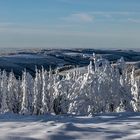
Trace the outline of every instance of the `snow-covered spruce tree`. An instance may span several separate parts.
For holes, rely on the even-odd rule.
[[[53,105],[53,109],[56,115],[57,114],[66,114],[68,112],[69,102],[69,95],[71,92],[70,93],[71,87],[71,83],[73,82],[70,82],[73,77],[72,75],[70,76],[69,74],[71,73],[66,74],[66,76],[64,77],[60,76],[57,69],[56,70],[54,76],[54,82],[53,86],[54,94],[53,98],[54,96]]]
[[[47,101],[47,95],[46,97],[47,93],[47,89],[46,88],[48,83],[48,79],[46,78],[48,78],[47,74],[47,70],[46,72],[42,66],[41,76],[42,76],[41,80],[42,78],[42,105],[41,112],[42,114],[48,112]]]
[[[21,87],[22,82],[22,78],[20,76],[17,80],[17,89],[16,87],[17,91],[17,94],[16,92],[17,96],[17,113],[21,114],[19,113],[21,113],[22,103],[23,93],[21,92],[22,90],[22,85]]]
[[[8,94],[7,99],[8,97],[8,104],[7,102],[9,110],[9,111],[15,113],[19,113],[20,107],[19,106],[20,100],[19,95],[20,97],[20,91],[19,93],[20,87],[19,88],[20,84],[20,80],[18,81],[14,75],[14,74],[12,71],[9,75],[8,80]]]
[[[95,92],[98,92],[98,94],[96,94],[96,98],[98,99],[97,107],[94,108],[96,108],[95,112],[99,112],[114,111],[114,104],[112,100],[113,99],[112,97],[114,96],[111,91],[111,81],[112,71],[113,73],[112,68],[108,61],[102,58],[98,59],[97,58],[96,67],[96,74],[97,80],[96,85],[98,88],[99,89]],[[112,110],[111,108],[109,111],[110,106],[112,106],[113,106]],[[106,107],[108,107],[109,105],[109,108]]]
[[[139,75],[136,79],[136,88],[138,93],[137,100],[137,111],[139,111],[140,113],[140,78]]]
[[[79,73],[79,75],[78,73],[76,77],[78,77],[74,80],[71,79],[72,83],[71,82],[71,87],[70,94],[68,94],[70,104],[69,105],[69,113],[80,114],[87,114],[87,110],[88,106],[87,104],[89,103],[87,99],[87,97],[88,93],[86,93],[86,89],[85,85],[86,87],[87,78],[87,74],[85,73],[81,74],[83,73]],[[90,68],[91,64],[88,69],[90,71],[91,69]]]
[[[48,79],[47,88],[46,86],[47,93],[46,97],[47,101],[48,112],[50,113],[54,112],[54,101],[57,95],[56,94],[55,89],[57,81],[59,81],[59,75],[57,70],[56,70],[54,75],[53,72],[51,68],[51,66],[49,71],[47,81]]]
[[[107,83],[111,82],[109,86],[105,85],[105,88],[109,89],[107,90],[104,89],[104,91],[108,91],[107,97],[109,98],[104,101],[108,101],[109,105],[108,111],[112,111],[111,110],[116,112],[121,111],[133,111],[133,108],[131,103],[132,99],[131,88],[129,81],[130,81],[128,77],[127,68],[125,62],[123,58],[122,58],[116,62],[116,67],[110,67],[110,71],[109,69],[105,72],[103,73],[106,73],[109,81]],[[106,104],[107,106],[107,103]]]
[[[133,67],[131,74],[131,92],[133,100],[132,99],[131,103],[135,112],[139,111],[139,94],[138,81],[136,81],[135,74],[135,68]]]
[[[33,94],[33,114],[34,114],[38,115],[42,113],[41,111],[42,105],[42,81],[41,72],[39,69],[38,71],[36,67],[36,72],[34,81]]]
[[[66,77],[62,79],[57,81],[55,84],[54,89],[55,93],[54,106],[54,112],[57,114],[64,114],[68,113],[69,105],[71,101],[72,85],[73,82],[72,81],[71,77],[68,75],[66,75]]]
[[[8,84],[7,79],[7,75],[6,71],[2,71],[1,80],[1,86],[0,84],[1,88],[1,100],[0,109],[0,113],[4,113],[9,112],[9,109],[7,103],[8,103],[7,99],[8,101],[7,95],[8,97],[7,93],[8,95],[8,90],[7,86]]]
[[[79,95],[79,91],[81,84],[80,80],[81,81],[82,81],[80,75],[79,78],[77,73],[76,76],[77,77],[73,83],[72,82],[71,89],[71,93],[68,95],[69,97],[70,102],[69,107],[69,111],[67,112],[72,113],[76,113],[77,107],[77,98]]]
[[[57,82],[57,79],[59,75],[55,74],[57,73],[53,74],[51,69],[51,67],[49,72],[43,69],[45,68],[42,67],[41,75],[42,79],[42,105],[41,112],[44,113],[51,113],[53,112],[53,108],[54,94],[54,85],[56,80]]]
[[[22,79],[21,87],[22,97],[21,109],[20,113],[23,114],[31,114],[33,109],[32,105],[33,99],[33,81],[32,77],[28,72],[27,74],[26,70],[23,72]]]

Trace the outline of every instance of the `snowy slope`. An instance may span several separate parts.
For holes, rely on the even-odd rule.
[[[101,140],[110,140],[115,139],[119,140],[123,139],[124,140],[139,140],[140,138],[140,113],[114,113],[110,114],[106,114],[100,115],[93,117],[71,116],[55,116],[51,115],[37,116],[23,116],[8,114],[4,115],[0,115],[0,140],[59,140],[83,139],[94,140],[92,139]]]

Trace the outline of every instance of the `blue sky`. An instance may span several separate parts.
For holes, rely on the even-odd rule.
[[[140,48],[140,0],[0,0],[0,47],[3,48],[67,48],[110,48],[119,49]]]

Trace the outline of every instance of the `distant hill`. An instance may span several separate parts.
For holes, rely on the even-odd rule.
[[[49,70],[50,66],[53,69],[57,67],[61,68],[59,69],[61,70],[70,69],[70,68],[79,66],[80,67],[86,66],[89,64],[91,56],[92,56],[93,52],[97,54],[97,55],[101,55],[104,59],[105,58],[112,62],[110,63],[115,63],[118,58],[124,57],[124,60],[128,62],[133,62],[140,61],[140,52],[138,52],[130,50],[105,50],[87,49],[30,49],[26,50],[13,50],[1,51],[0,62],[0,69],[4,69],[8,72],[9,72],[13,71],[17,77],[21,75],[22,71],[25,69],[33,75],[34,75],[35,69],[35,67],[41,68],[42,66],[46,69]],[[137,69],[139,69],[140,67],[140,63],[137,63]]]

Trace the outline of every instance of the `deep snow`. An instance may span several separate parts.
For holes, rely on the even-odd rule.
[[[140,113],[111,113],[107,114],[103,114],[92,117],[72,116],[62,116],[48,115],[36,116],[20,115],[10,114],[0,115],[0,140],[65,140],[78,139],[95,140],[93,139],[100,140],[110,140],[114,139],[119,140],[123,139],[124,140],[139,140],[140,138]]]

